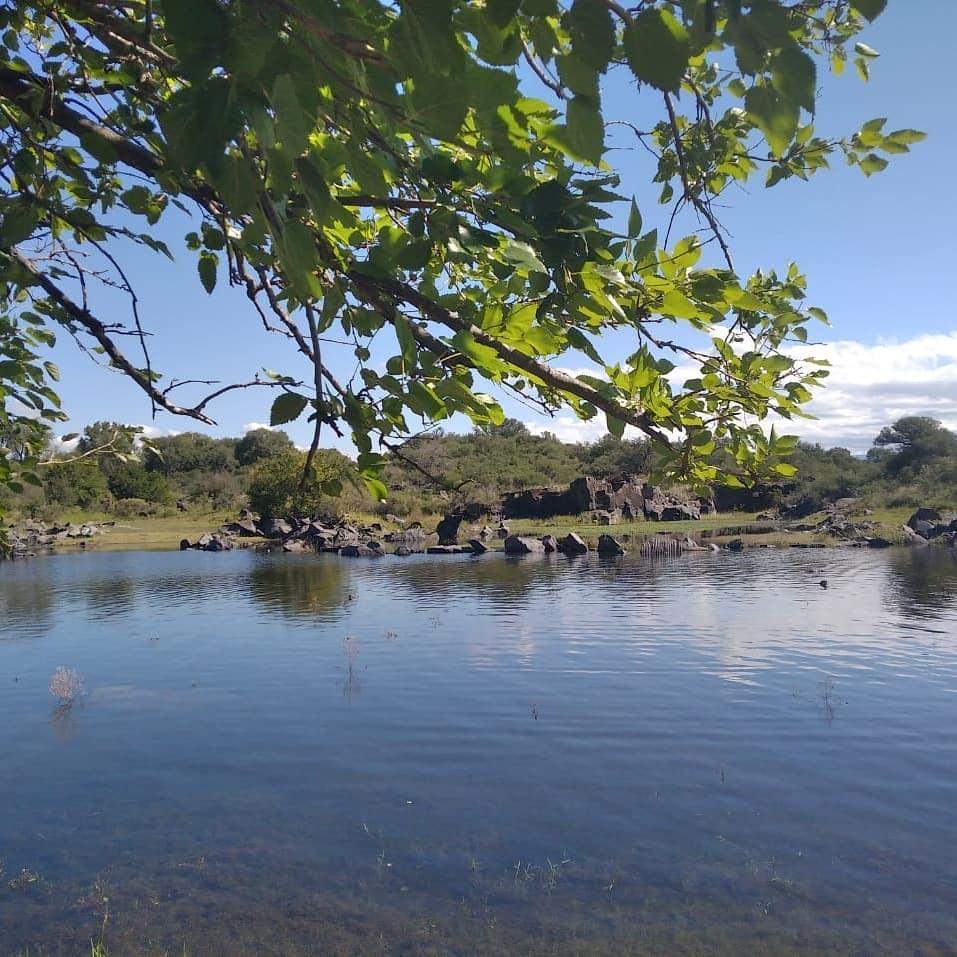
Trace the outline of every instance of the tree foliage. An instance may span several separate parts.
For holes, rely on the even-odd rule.
[[[248,485],[249,505],[264,517],[286,518],[293,517],[315,517],[335,513],[335,497],[341,485],[354,471],[352,464],[345,456],[335,450],[322,450],[315,454],[307,467],[306,454],[296,451],[287,452],[263,459],[252,470]]]
[[[250,430],[235,445],[235,458],[240,466],[246,466],[253,465],[264,459],[286,452],[291,451],[294,447],[292,442],[285,432],[263,428]]]
[[[630,10],[610,0],[337,0],[135,0],[116,6],[89,0],[24,0],[0,8],[4,48],[0,56],[0,295],[5,305],[0,343],[3,425],[25,408],[39,422],[62,416],[40,354],[57,330],[64,330],[147,392],[154,407],[209,423],[209,402],[232,388],[275,389],[271,425],[307,417],[315,424],[310,466],[324,427],[351,436],[368,489],[382,498],[385,454],[418,429],[464,414],[481,429],[503,423],[498,396],[508,392],[548,413],[564,407],[585,419],[603,415],[614,436],[630,424],[651,441],[659,474],[678,480],[740,484],[779,468],[795,444],[789,437],[770,438],[760,425],[769,414],[796,417],[827,370],[789,357],[787,345],[807,340],[809,322],[826,316],[805,303],[806,278],[795,263],[740,276],[713,204],[734,185],[808,178],[840,155],[870,176],[922,136],[875,119],[841,139],[824,138],[814,129],[818,71],[852,62],[865,78],[875,53],[857,38],[886,0],[649,0]],[[175,208],[193,217],[183,243],[208,294],[228,283],[245,291],[261,323],[285,337],[307,363],[307,376],[265,371],[191,401],[177,399],[197,381],[167,380],[153,366],[122,256],[130,243],[173,255],[155,233]],[[626,198],[608,152],[614,121],[656,158],[650,194]],[[631,77],[634,105],[624,117],[611,116],[602,97],[605,77],[616,71]],[[97,317],[95,289],[101,282],[129,295],[128,321]],[[605,334],[616,330],[631,337],[632,354],[613,362],[605,353]],[[333,372],[332,349],[350,350],[357,372],[347,380]],[[671,224],[683,206],[698,220],[694,233],[672,237]],[[668,377],[678,362],[696,370],[685,382]],[[640,128],[630,121],[639,106],[655,120]],[[573,375],[562,367],[585,362],[593,372]],[[0,480],[11,479],[10,457],[2,456]]]

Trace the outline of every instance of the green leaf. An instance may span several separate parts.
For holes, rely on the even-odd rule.
[[[291,158],[299,155],[306,147],[312,123],[300,104],[292,77],[285,72],[277,78],[273,86],[271,98],[275,117],[276,130],[286,155]]]
[[[305,396],[296,393],[284,392],[273,401],[270,414],[270,425],[275,426],[285,424],[296,420],[302,413],[309,401]]]
[[[567,144],[576,157],[596,165],[600,162],[604,146],[604,123],[600,110],[592,99],[582,96],[577,96],[566,105],[566,132]]]
[[[772,63],[772,85],[781,96],[811,113],[815,111],[816,87],[816,65],[808,54],[796,47],[788,47],[777,54]]]
[[[200,257],[198,261],[198,271],[201,282],[205,290],[208,294],[212,293],[216,285],[217,279],[217,258],[213,254],[204,252]]]
[[[881,14],[886,7],[887,0],[850,0],[850,6],[868,20],[872,22]]]
[[[322,288],[315,273],[318,263],[315,238],[310,230],[303,224],[296,220],[291,220],[285,224],[279,251],[286,274],[298,296],[303,299],[322,296]]]
[[[626,29],[624,35],[624,47],[628,63],[636,78],[665,91],[677,91],[679,87],[690,56],[690,40],[687,31],[669,11],[650,7],[639,14]]]
[[[769,86],[753,86],[745,96],[745,105],[748,113],[766,138],[773,155],[783,156],[790,146],[798,127],[799,109],[796,104],[785,99]]]
[[[628,234],[629,238],[635,239],[641,234],[642,224],[642,217],[639,209],[634,199],[632,199],[628,222]]]
[[[880,157],[873,153],[870,153],[861,160],[859,165],[862,171],[868,176],[872,175],[883,170],[889,165],[887,160]]]
[[[606,423],[609,431],[614,437],[619,439],[623,436],[625,425],[624,421],[615,417],[610,414],[606,413]]]
[[[611,13],[607,6],[599,0],[575,0],[566,16],[568,28],[571,35],[573,53],[585,63],[599,71],[604,71],[612,57],[615,41],[615,28]]]
[[[385,484],[379,479],[373,476],[366,474],[362,474],[362,480],[369,492],[376,501],[383,502],[387,501],[388,490]]]
[[[526,243],[513,240],[509,240],[504,249],[505,258],[515,265],[547,274],[547,269],[538,257],[533,248]]]

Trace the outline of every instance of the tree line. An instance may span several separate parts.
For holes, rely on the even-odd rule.
[[[73,450],[54,454],[42,471],[42,486],[7,495],[6,506],[24,515],[50,517],[71,508],[134,517],[177,509],[234,512],[247,505],[264,514],[325,514],[333,516],[359,512],[404,516],[443,512],[464,500],[493,504],[507,491],[568,483],[579,476],[648,475],[655,468],[654,447],[646,440],[606,436],[592,443],[563,443],[551,433],[532,434],[522,422],[508,418],[499,427],[467,434],[436,432],[409,441],[387,462],[386,477],[392,492],[384,503],[371,496],[358,478],[355,462],[335,450],[317,450],[310,481],[302,482],[303,453],[281,429],[256,429],[236,438],[215,438],[195,431],[159,438],[140,446],[135,428],[112,422],[95,422],[85,428]],[[792,455],[796,475],[756,486],[751,500],[811,512],[841,498],[863,496],[876,506],[957,505],[957,436],[933,418],[910,415],[880,430],[866,456],[856,456],[847,450],[800,442]]]

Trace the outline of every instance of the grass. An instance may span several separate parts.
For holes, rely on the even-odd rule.
[[[104,513],[95,513],[72,510],[59,514],[56,521],[74,523],[115,521],[115,525],[105,530],[104,534],[88,539],[67,539],[55,543],[55,549],[68,551],[78,548],[80,542],[86,542],[85,547],[100,550],[155,550],[178,549],[182,538],[194,539],[205,532],[216,530],[223,522],[236,518],[223,512],[185,512],[170,516],[120,518]]]

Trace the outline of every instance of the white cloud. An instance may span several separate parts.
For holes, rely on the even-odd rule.
[[[249,432],[263,429],[268,430],[272,428],[271,426],[265,423],[255,422],[247,422],[242,427],[243,435]]]
[[[957,430],[957,330],[949,333],[925,334],[902,340],[879,339],[873,345],[853,340],[843,340],[791,350],[794,357],[812,356],[830,361],[830,375],[807,408],[817,419],[786,421],[783,426],[787,431],[828,447],[843,446],[858,454],[866,451],[882,427],[905,415],[929,415],[939,419],[950,429]],[[603,415],[584,423],[567,413],[550,420],[539,420],[525,423],[534,433],[551,432],[564,441],[595,441],[607,432]],[[677,387],[694,372],[691,367],[678,367],[669,376]],[[628,427],[625,436],[636,436],[638,432]],[[592,370],[567,369],[572,375]]]
[[[789,428],[804,438],[830,446],[839,445],[857,452],[866,451],[881,427],[904,415],[929,415],[939,419],[949,428],[957,430],[957,332],[926,334],[903,340],[882,339],[871,345],[852,340],[844,340],[801,349],[796,355],[811,355],[831,362],[830,374],[808,409],[819,418],[815,421],[789,424]]]

